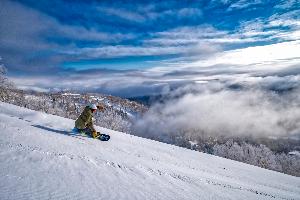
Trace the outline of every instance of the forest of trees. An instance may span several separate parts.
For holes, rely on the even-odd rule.
[[[178,130],[178,132],[170,134],[169,138],[161,137],[148,137],[151,139],[157,140],[198,151],[234,160],[272,170],[296,176],[300,177],[300,145],[299,140],[291,140],[279,138],[277,139],[260,138],[242,137],[234,137],[236,138],[221,136],[216,136],[212,137],[205,134],[200,134],[195,130],[185,129],[187,130]],[[291,151],[299,152],[295,154],[290,154]]]
[[[103,127],[122,132],[131,133],[130,127],[133,119],[128,114],[128,112],[132,113],[136,113],[135,109],[131,107],[129,108],[123,105],[110,104],[106,104],[107,98],[102,96],[95,100],[95,97],[90,97],[90,95],[68,95],[61,93],[54,94],[40,93],[33,93],[29,94],[25,91],[19,90],[12,88],[1,88],[0,95],[0,101],[5,102],[24,107],[30,109],[56,115],[61,116],[66,118],[75,119],[80,115],[85,106],[91,103],[104,103],[105,109],[103,112],[96,112],[95,117],[95,124]]]
[[[213,148],[213,153],[218,156],[246,163],[264,168],[273,170],[296,176],[300,176],[300,160],[299,156],[295,155],[291,155],[284,153],[275,153],[269,149],[269,148],[262,144],[258,145],[253,145],[245,142],[237,143],[232,140],[228,140],[225,144],[216,144]]]

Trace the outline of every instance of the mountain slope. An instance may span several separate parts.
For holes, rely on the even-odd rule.
[[[103,142],[74,134],[70,132],[74,124],[73,120],[30,110],[12,105],[0,102],[0,199],[129,199],[263,199],[300,199],[300,179],[295,177],[214,156],[117,132],[97,127],[102,133],[110,134],[112,138],[109,142]]]

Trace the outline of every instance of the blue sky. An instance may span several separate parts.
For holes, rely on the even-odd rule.
[[[48,0],[38,1],[32,0],[14,1],[2,0],[0,11],[0,51],[1,61],[9,71],[9,75],[21,89],[67,89],[104,92],[124,96],[142,95],[160,92],[168,88],[189,83],[198,83],[218,79],[240,79],[241,73],[249,78],[258,74],[266,76],[286,70],[298,73],[300,53],[295,53],[299,50],[300,28],[300,0],[284,0],[280,1],[264,0],[241,0],[163,1],[76,1]],[[286,50],[282,52],[277,49]]]

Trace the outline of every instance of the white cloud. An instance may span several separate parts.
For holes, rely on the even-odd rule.
[[[298,31],[284,32],[282,32],[275,35],[271,37],[274,38],[285,41],[288,40],[286,41],[293,40],[299,40],[300,38],[300,30],[296,30]]]
[[[181,27],[162,32],[158,32],[154,34],[154,37],[159,37],[175,39],[182,39],[205,38],[222,37],[229,33],[226,31],[222,31],[218,30],[212,26],[208,25],[202,25],[200,26],[194,26],[188,27],[190,26]]]
[[[241,34],[246,37],[255,37],[257,38],[252,38],[254,41],[259,41],[259,40],[263,41],[267,41],[269,39],[263,38],[258,38],[257,37],[262,36],[272,36],[277,34],[279,32],[274,30],[262,31],[251,30],[243,33],[241,33]]]
[[[292,6],[296,6],[300,4],[300,1],[298,0],[281,0],[281,2],[273,8],[281,9],[285,9],[284,10],[294,7]]]
[[[64,90],[86,92],[96,92],[115,95],[120,96],[138,96],[156,94],[161,92],[167,84],[160,80],[155,79],[150,76],[146,76],[137,73],[136,75],[124,72],[123,74],[119,74],[107,73],[102,74],[96,73],[96,75],[90,74],[79,73],[78,75],[70,75],[63,77],[48,76],[48,77],[39,76],[11,77],[10,78],[16,85],[19,89],[43,91],[59,91]]]
[[[281,67],[283,68],[291,65],[300,63],[300,42],[298,39],[297,41],[287,42],[262,46],[249,47],[247,48],[222,52],[214,55],[206,59],[203,59],[193,63],[187,65],[190,67],[205,67],[222,64],[231,65],[241,67],[252,67],[249,69],[256,70],[261,70],[272,69]]]
[[[150,110],[136,125],[136,131],[141,134],[162,139],[162,140],[171,138],[177,135],[194,139],[200,136],[247,136],[251,135],[255,137],[282,136],[289,136],[300,133],[300,126],[299,91],[295,91],[283,96],[277,94],[272,92],[259,89],[237,90],[225,90],[224,85],[220,85],[218,90],[212,90],[212,83],[208,84],[201,84],[189,86],[175,94],[176,98],[153,106]]]
[[[197,8],[189,8],[189,7],[177,9],[169,9],[161,11],[162,10],[159,11],[154,8],[156,8],[155,4],[149,4],[151,5],[146,5],[142,7],[138,5],[137,4],[137,8],[127,8],[126,10],[121,8],[105,7],[99,7],[96,9],[100,12],[110,16],[114,16],[131,22],[140,23],[144,23],[147,21],[163,20],[176,19],[182,19],[186,18],[193,19],[198,19],[202,17],[203,13],[201,9]]]
[[[197,43],[188,45],[182,41],[178,42],[178,46],[174,45],[167,45],[160,46],[156,44],[154,46],[154,41],[151,41],[150,44],[146,44],[143,46],[131,46],[127,45],[127,46],[123,45],[109,46],[90,48],[82,48],[74,50],[70,50],[64,51],[64,53],[81,57],[86,58],[112,58],[116,57],[135,56],[153,56],[158,55],[156,56],[167,55],[182,55],[180,56],[189,55],[205,55],[213,53],[217,51],[219,47],[209,45],[205,43],[200,43],[198,40]],[[164,40],[159,42],[167,44],[169,41]]]
[[[126,46],[118,45],[116,46],[110,46],[91,48],[83,48],[79,49],[76,51],[71,51],[69,54],[74,55],[78,54],[79,56],[93,58],[111,58],[115,57],[132,56],[144,56],[157,55],[172,54],[176,54],[184,52],[185,49],[181,49],[174,47],[167,47],[163,48],[157,47],[148,47],[130,46]]]
[[[230,11],[234,10],[243,9],[247,8],[251,6],[262,4],[264,2],[261,0],[240,0],[236,2],[232,4],[231,4],[227,10]]]
[[[273,41],[284,42],[282,41],[299,40],[300,22],[299,16],[300,12],[296,10],[291,10],[293,11],[288,11],[282,14],[275,14],[266,19],[258,18],[248,21],[242,21],[237,29],[237,31],[234,35],[238,38],[254,39],[252,41],[264,41],[268,42]]]
[[[141,46],[120,45],[99,47],[89,48],[83,48],[72,50],[63,51],[67,54],[91,58],[107,58],[129,56],[142,56],[165,55],[172,55],[177,54],[182,56],[195,55],[205,55],[214,53],[220,50],[218,43],[233,42],[239,40],[238,38],[223,38],[223,41],[216,42],[215,37],[225,37],[226,31],[219,31],[209,26],[202,26],[200,27],[183,27],[163,32],[159,32],[152,35],[152,38],[144,40]]]
[[[202,17],[203,14],[201,9],[197,8],[183,8],[181,9],[177,12],[179,17],[191,17],[195,18]]]
[[[142,15],[137,12],[130,11],[119,8],[103,7],[98,7],[98,11],[102,13],[104,13],[108,15],[116,16],[123,19],[135,22],[141,23],[145,21],[146,19],[146,17]]]

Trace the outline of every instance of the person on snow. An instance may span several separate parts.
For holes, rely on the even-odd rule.
[[[101,111],[104,110],[104,106],[102,105],[100,105],[96,106],[95,104],[91,104],[85,107],[85,108],[78,118],[75,122],[75,128],[77,128],[79,132],[84,132],[90,135],[94,138],[96,138],[98,137],[100,133],[96,131],[96,130],[93,124],[93,112],[94,114],[97,110],[97,109]]]

